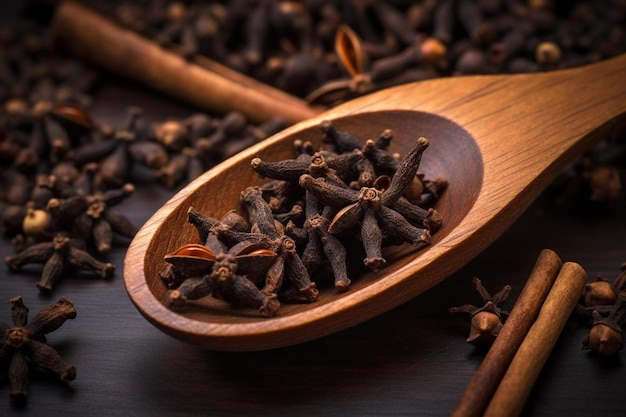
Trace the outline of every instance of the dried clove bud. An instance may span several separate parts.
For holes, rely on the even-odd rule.
[[[612,305],[617,300],[617,292],[615,287],[607,280],[600,278],[598,278],[596,282],[586,284],[583,296],[583,302],[586,307],[591,307],[599,305]]]
[[[109,278],[113,275],[115,268],[114,264],[100,262],[82,249],[76,246],[69,237],[61,235],[57,235],[50,241],[38,243],[28,247],[16,254],[5,257],[5,262],[12,270],[20,270],[24,265],[32,263],[43,264],[40,281],[36,285],[42,293],[50,293],[55,282],[59,280],[64,272],[70,267],[86,270],[90,271],[103,278]]]
[[[502,310],[501,306],[506,300],[510,292],[511,287],[507,285],[495,295],[491,296],[484,287],[480,279],[474,278],[473,283],[484,303],[482,307],[478,307],[470,304],[450,308],[448,312],[455,313],[462,313],[469,314],[471,319],[470,336],[465,340],[469,343],[481,346],[487,346],[491,345],[497,336],[503,324],[503,319],[509,315],[507,311]]]
[[[626,292],[622,291],[617,297],[615,303],[608,308],[594,310],[592,314],[593,322],[589,335],[584,339],[582,348],[587,350],[591,349],[604,356],[610,356],[616,354],[623,346],[623,326],[626,325]]]
[[[73,381],[76,377],[76,370],[74,366],[65,362],[54,348],[47,344],[46,335],[58,329],[65,321],[76,317],[76,311],[71,301],[64,296],[56,302],[43,308],[29,321],[28,316],[29,311],[20,296],[11,297],[13,326],[0,322],[0,356],[7,365],[9,382],[11,386],[10,397],[13,402],[22,403],[26,401],[29,375],[29,368],[33,364],[56,373],[62,381]]]
[[[28,236],[40,239],[46,237],[51,231],[51,215],[45,210],[32,207],[28,207],[22,222],[22,231]]]
[[[187,128],[184,123],[178,120],[169,120],[157,125],[154,129],[154,135],[158,142],[160,142],[167,149],[173,151],[177,151],[189,144],[189,137]]]

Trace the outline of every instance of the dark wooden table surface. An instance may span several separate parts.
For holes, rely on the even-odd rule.
[[[49,336],[49,341],[69,363],[75,364],[79,376],[66,385],[47,373],[32,372],[27,406],[18,408],[9,402],[7,378],[0,379],[0,416],[179,416],[196,415],[239,416],[446,416],[452,411],[485,353],[464,342],[469,328],[467,319],[447,313],[449,307],[476,301],[471,279],[478,276],[492,293],[509,283],[514,287],[506,306],[510,308],[521,290],[539,252],[544,248],[554,249],[565,261],[578,261],[588,272],[590,281],[599,275],[611,280],[619,274],[620,264],[626,260],[626,200],[604,210],[566,212],[554,208],[551,197],[544,194],[490,247],[441,284],[400,307],[356,327],[305,344],[268,351],[237,353],[206,351],[171,338],[150,325],[135,308],[126,293],[121,271],[126,241],[120,244],[109,257],[118,268],[115,278],[106,281],[86,276],[64,278],[49,296],[40,296],[35,284],[39,277],[33,272],[14,273],[0,267],[0,321],[10,322],[10,296],[22,295],[32,314],[64,295],[74,301],[79,315]],[[563,333],[538,380],[522,413],[526,416],[626,416],[626,370],[622,364],[625,352],[609,360],[580,349],[587,328],[567,327]],[[127,105],[143,105],[147,118],[158,119],[189,115],[192,109],[116,80],[109,81],[98,97],[92,114],[99,122],[121,123]],[[136,224],[142,224],[173,192],[152,186],[140,188],[121,207]],[[0,245],[0,256],[11,254],[13,250],[5,238]]]

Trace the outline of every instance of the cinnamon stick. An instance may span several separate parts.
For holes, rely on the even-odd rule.
[[[485,412],[484,417],[514,417],[519,415],[530,392],[537,378],[583,291],[587,280],[587,274],[581,266],[572,262],[567,262],[563,266],[541,309],[538,318],[532,326],[519,348],[500,383]]]
[[[450,416],[455,417],[481,417],[491,398],[525,336],[535,320],[545,299],[553,284],[562,265],[561,260],[555,252],[545,248],[539,255],[535,265],[522,291],[501,330],[463,394],[459,402]]]
[[[156,90],[204,109],[222,114],[235,110],[242,112],[253,122],[262,122],[279,116],[291,124],[317,115],[320,111],[309,106],[305,101],[229,69],[205,57],[197,58],[198,63],[190,62],[174,52],[165,50],[157,44],[131,31],[117,25],[108,19],[73,1],[63,1],[56,9],[51,28],[52,39],[55,45],[106,70],[143,84]]]

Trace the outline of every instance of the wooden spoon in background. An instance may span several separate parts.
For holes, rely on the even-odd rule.
[[[236,351],[259,350],[295,344],[323,336],[355,325],[400,305],[437,284],[476,256],[506,230],[565,166],[597,139],[626,126],[626,55],[581,68],[533,74],[459,77],[437,79],[391,88],[352,101],[298,124],[244,151],[205,173],[174,196],[143,226],[129,246],[124,264],[124,278],[128,293],[140,312],[155,326],[174,337],[212,349]],[[197,231],[187,222],[186,214],[190,205],[210,216],[220,218],[226,211],[239,206],[239,192],[248,186],[263,183],[250,167],[251,158],[258,157],[271,161],[293,157],[292,141],[297,138],[320,143],[319,123],[326,119],[367,139],[390,127],[394,132],[391,151],[405,153],[420,135],[430,140],[419,169],[431,178],[442,176],[450,183],[436,207],[444,219],[444,225],[433,237],[433,243],[419,252],[405,245],[387,252],[388,266],[377,272],[354,277],[349,292],[338,294],[334,288],[321,288],[319,300],[311,304],[283,305],[275,318],[263,318],[255,311],[233,309],[209,297],[174,313],[167,306],[167,289],[157,274],[164,256],[184,244],[197,242]]]

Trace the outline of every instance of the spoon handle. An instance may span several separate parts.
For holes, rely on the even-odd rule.
[[[496,204],[489,212],[498,211],[495,207],[513,204],[515,214],[519,214],[564,168],[570,162],[598,139],[613,133],[626,126],[626,54],[591,65],[570,69],[530,74],[462,76],[418,82],[378,92],[333,109],[333,117],[338,117],[393,110],[407,110],[432,114],[446,118],[465,129],[478,145],[482,159],[483,179],[483,184],[489,184],[490,196],[480,195],[489,199],[485,206]],[[496,183],[497,199],[493,192]]]
[[[586,148],[596,139],[622,125],[626,108],[626,54],[597,63],[577,68],[530,74],[465,76],[442,78],[395,87],[354,100],[350,103],[333,109],[333,117],[339,117],[367,112],[394,110],[420,111],[445,117],[466,129],[477,142],[483,155],[487,158],[510,160],[512,155],[519,155],[514,159],[518,162],[526,157],[540,156],[540,160],[529,162],[529,177],[535,176],[552,164],[568,160]]]
[[[528,75],[484,77],[489,81],[467,98],[469,105],[459,104],[442,113],[464,127],[476,140],[484,159],[484,182],[509,183],[513,195],[525,198],[527,205],[563,170],[565,166],[597,140],[626,125],[626,54],[607,61],[581,68]]]
[[[508,77],[496,77],[486,92],[486,98],[473,103],[474,108],[489,104],[493,99],[492,110],[488,115],[488,119],[480,118],[464,125],[471,130],[474,124],[483,124],[483,130],[479,136],[490,137],[487,128],[501,138],[497,141],[484,140],[481,144],[501,147],[503,140],[517,148],[512,150],[541,156],[545,161],[556,161],[565,156],[577,154],[593,141],[613,130],[615,122],[626,113],[626,54],[600,63],[574,69]]]

